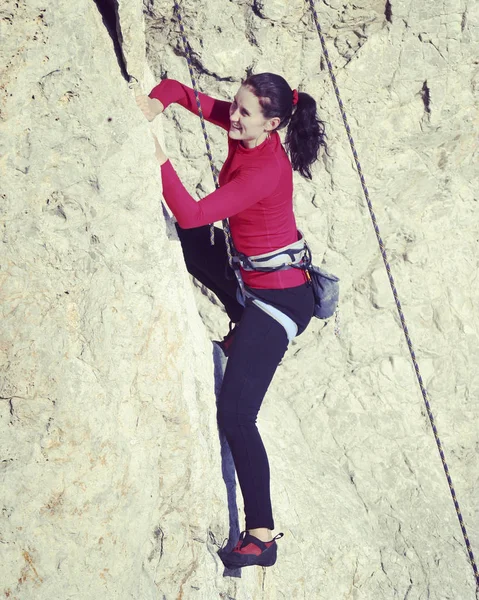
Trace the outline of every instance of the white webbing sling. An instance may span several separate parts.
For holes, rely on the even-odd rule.
[[[245,296],[251,299],[253,303],[281,325],[285,331],[289,342],[291,342],[297,334],[298,328],[297,324],[288,316],[275,307],[256,297],[246,289],[244,291]],[[237,301],[244,307],[244,301],[239,290],[237,292]]]

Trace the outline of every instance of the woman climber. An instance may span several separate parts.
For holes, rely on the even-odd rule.
[[[255,295],[242,303],[237,296],[238,285],[228,261],[224,230],[214,228],[215,244],[211,245],[208,224],[228,218],[235,250],[246,257],[261,255],[294,245],[299,240],[293,209],[293,169],[311,179],[311,166],[318,157],[321,146],[325,147],[324,124],[317,118],[315,99],[305,93],[293,90],[281,76],[269,73],[249,76],[241,85],[232,102],[217,100],[199,93],[204,118],[228,131],[228,155],[219,175],[220,188],[197,202],[186,190],[155,137],[156,156],[160,165],[164,198],[178,222],[177,229],[188,271],[215,294],[223,304],[230,320],[230,331],[220,344],[228,360],[218,401],[217,420],[229,443],[244,501],[246,527],[232,551],[220,551],[219,555],[226,567],[235,568],[251,565],[270,566],[276,562],[277,541],[284,534],[272,535],[274,525],[270,495],[270,473],[267,455],[256,425],[256,419],[265,394],[291,338],[302,333],[312,318],[314,305],[313,292],[304,270],[288,267],[278,270],[240,270],[246,290]],[[146,96],[137,96],[137,104],[150,122],[174,101],[198,116],[197,103],[192,89],[174,80],[165,79]],[[285,142],[291,161],[282,145],[278,131],[287,126]]]

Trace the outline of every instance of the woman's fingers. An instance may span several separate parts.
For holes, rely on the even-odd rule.
[[[157,99],[153,99],[146,95],[139,95],[135,98],[138,106],[148,121],[153,121],[158,114],[162,113],[164,109],[164,105]]]

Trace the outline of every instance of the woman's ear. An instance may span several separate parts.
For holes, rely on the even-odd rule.
[[[272,119],[268,120],[265,126],[265,130],[268,131],[272,131],[276,129],[279,125],[281,121],[279,117],[273,117]]]

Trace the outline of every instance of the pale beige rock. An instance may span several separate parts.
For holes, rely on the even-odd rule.
[[[95,3],[58,4],[54,10],[34,0],[26,4],[6,0],[1,9],[0,165],[2,209],[1,480],[2,496],[0,593],[12,599],[232,599],[473,599],[474,579],[376,241],[307,4],[297,1],[181,2],[201,89],[216,97],[231,98],[248,69],[276,71],[316,98],[328,132],[331,153],[315,166],[313,183],[296,178],[296,214],[319,262],[341,277],[341,336],[335,337],[332,323],[315,322],[291,345],[267,396],[258,421],[271,461],[273,501],[277,528],[285,532],[276,568],[244,570],[241,578],[224,577],[214,550],[228,533],[228,516],[214,412],[212,347],[209,340],[225,334],[227,317],[199,288],[193,290],[205,327],[199,319],[172,225],[161,210],[159,177],[148,126],[138,112]],[[477,167],[478,40],[479,6],[465,1],[424,2],[363,0],[352,4],[330,0],[316,4],[393,274],[476,557],[479,550],[479,523],[474,496],[478,485],[479,350]],[[190,82],[171,2],[120,0],[117,9],[126,69],[146,92],[162,75]],[[154,125],[186,186],[199,198],[214,189],[198,120],[174,105]],[[226,134],[208,125],[217,166],[225,159]]]
[[[225,524],[214,411],[211,352],[193,303],[179,245],[161,211],[158,169],[147,127],[120,72],[111,42],[94,3],[84,2],[53,11],[35,6],[12,8],[12,23],[4,19],[2,27],[9,28],[1,49],[12,65],[3,73],[2,118],[2,372],[2,528],[1,594],[10,598],[157,598],[154,570],[163,553],[177,556],[179,547],[193,535],[204,552],[198,554],[198,565],[212,560],[207,551],[209,520],[216,521],[215,503]],[[176,568],[188,570],[192,553],[175,558]],[[29,41],[22,53],[15,46],[21,34]],[[211,474],[206,486],[203,468]]]
[[[147,68],[146,59],[146,53],[144,31],[144,26],[143,5],[135,0],[113,0],[118,3],[117,14],[117,28],[121,43],[122,52],[125,62],[126,69],[129,75],[135,78],[138,82],[142,83]]]

